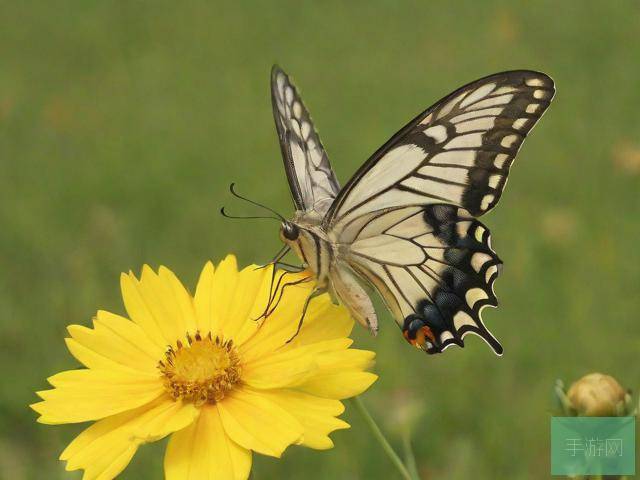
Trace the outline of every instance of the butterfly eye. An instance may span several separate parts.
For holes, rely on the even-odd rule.
[[[284,223],[282,226],[281,230],[283,235],[285,239],[292,241],[294,241],[298,238],[299,234],[299,230],[297,226],[291,223]]]

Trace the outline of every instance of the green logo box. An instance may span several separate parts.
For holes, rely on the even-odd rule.
[[[635,417],[551,417],[551,475],[635,475]]]

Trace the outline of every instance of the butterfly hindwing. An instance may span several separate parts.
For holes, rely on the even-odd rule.
[[[332,203],[340,188],[326,153],[307,110],[298,92],[286,73],[276,66],[272,69],[271,86],[273,112],[288,180],[297,211],[314,212],[320,216],[324,215]]]
[[[466,85],[437,103],[411,121],[374,154],[356,173],[342,190],[325,218],[325,225],[334,226],[371,211],[404,205],[446,203],[464,208],[475,216],[480,216],[494,207],[502,194],[512,162],[524,139],[547,108],[554,94],[553,81],[545,74],[529,71],[512,71],[493,75]]]
[[[438,353],[452,344],[463,346],[463,337],[469,332],[482,337],[498,354],[502,354],[502,347],[481,322],[481,310],[486,306],[498,306],[492,285],[499,274],[501,262],[491,248],[489,230],[466,211],[453,205],[435,204],[424,206],[401,207],[369,214],[350,223],[341,240],[351,241],[347,260],[352,269],[378,290],[408,340],[422,347],[429,353]]]

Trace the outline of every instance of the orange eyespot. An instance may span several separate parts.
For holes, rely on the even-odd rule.
[[[424,326],[416,331],[415,338],[410,338],[408,330],[404,330],[403,333],[404,338],[412,345],[418,348],[422,348],[425,344],[427,337],[431,342],[435,344],[435,337],[433,333],[429,327]]]

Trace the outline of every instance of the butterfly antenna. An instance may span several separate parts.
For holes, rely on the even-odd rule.
[[[270,219],[275,220],[280,222],[281,220],[279,218],[268,216],[237,216],[228,214],[225,210],[225,206],[220,209],[220,214],[226,218],[235,219]]]
[[[279,213],[267,206],[259,203],[250,199],[239,194],[235,190],[235,183],[230,183],[230,191],[235,197],[245,201],[259,207],[264,209],[272,213],[278,217],[282,222],[286,222],[286,219]]]

